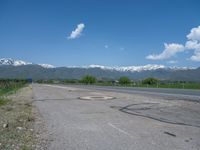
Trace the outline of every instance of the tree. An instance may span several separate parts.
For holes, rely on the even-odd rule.
[[[131,83],[130,79],[127,77],[120,77],[119,80],[119,84],[123,85],[127,85]]]
[[[158,79],[151,77],[149,78],[147,78],[142,81],[143,84],[154,85],[152,84],[156,84],[160,81]]]
[[[92,84],[96,82],[96,78],[92,76],[88,75],[87,75],[83,77],[81,81],[83,83],[88,84]]]

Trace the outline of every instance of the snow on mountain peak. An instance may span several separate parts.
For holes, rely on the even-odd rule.
[[[100,68],[105,70],[109,70],[124,71],[137,72],[151,70],[163,69],[166,68],[164,65],[148,64],[149,65],[139,66],[135,66],[119,67],[111,67],[99,65],[90,65],[89,68]]]
[[[0,65],[10,65],[17,66],[24,65],[33,64],[31,63],[20,60],[15,60],[11,58],[4,58],[0,59]]]
[[[41,66],[45,68],[55,68],[55,66],[48,64],[38,64]]]
[[[89,68],[99,68],[107,70],[113,70],[115,68],[106,66],[91,64],[93,65],[89,65]]]
[[[15,60],[11,58],[4,58],[0,59],[0,65],[10,65],[14,66],[29,65],[34,63],[27,62],[20,60]],[[45,68],[54,68],[54,66],[49,64],[37,64]]]
[[[79,67],[77,66],[72,66],[67,68],[99,68],[105,70],[110,70],[124,72],[135,72],[148,71],[160,69],[168,69],[177,70],[181,70],[196,69],[193,67],[194,68],[184,67],[169,67],[162,65],[153,64],[149,64],[142,66],[117,66],[113,67],[107,66],[99,65],[91,64],[93,65]],[[32,64],[33,65],[38,65],[43,67],[44,68],[56,68],[56,67],[50,64],[36,64],[28,62],[27,62],[20,60],[15,60],[11,58],[4,58],[0,59],[0,65],[10,65],[15,66],[28,65]]]

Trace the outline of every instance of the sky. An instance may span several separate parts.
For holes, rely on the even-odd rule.
[[[13,58],[35,63],[43,63],[52,64],[56,66],[85,66],[95,64],[109,66],[134,66],[150,64],[159,64],[167,66],[188,67],[200,67],[200,0],[0,0],[0,58]]]

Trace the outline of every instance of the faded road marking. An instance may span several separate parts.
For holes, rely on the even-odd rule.
[[[133,136],[125,131],[117,127],[111,123],[108,123],[109,126],[115,129],[121,133],[122,133],[132,138],[133,138]]]
[[[69,91],[75,91],[75,88],[66,87],[62,86],[50,85],[42,85],[45,86],[56,88],[65,89]]]
[[[65,89],[70,89],[67,87],[60,86],[48,85],[44,85],[42,86],[47,86],[52,87]]]

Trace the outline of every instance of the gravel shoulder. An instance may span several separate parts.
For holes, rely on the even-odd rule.
[[[36,108],[32,103],[33,101],[33,96],[32,87],[31,85],[20,89],[15,93],[14,93],[3,98],[5,98],[7,102],[3,105],[0,106],[0,149],[5,150],[34,150],[39,149],[37,150],[44,149],[44,148],[46,144],[43,144],[47,141],[43,140],[42,141],[41,135],[43,132],[45,128],[44,124],[41,120],[40,114]]]

